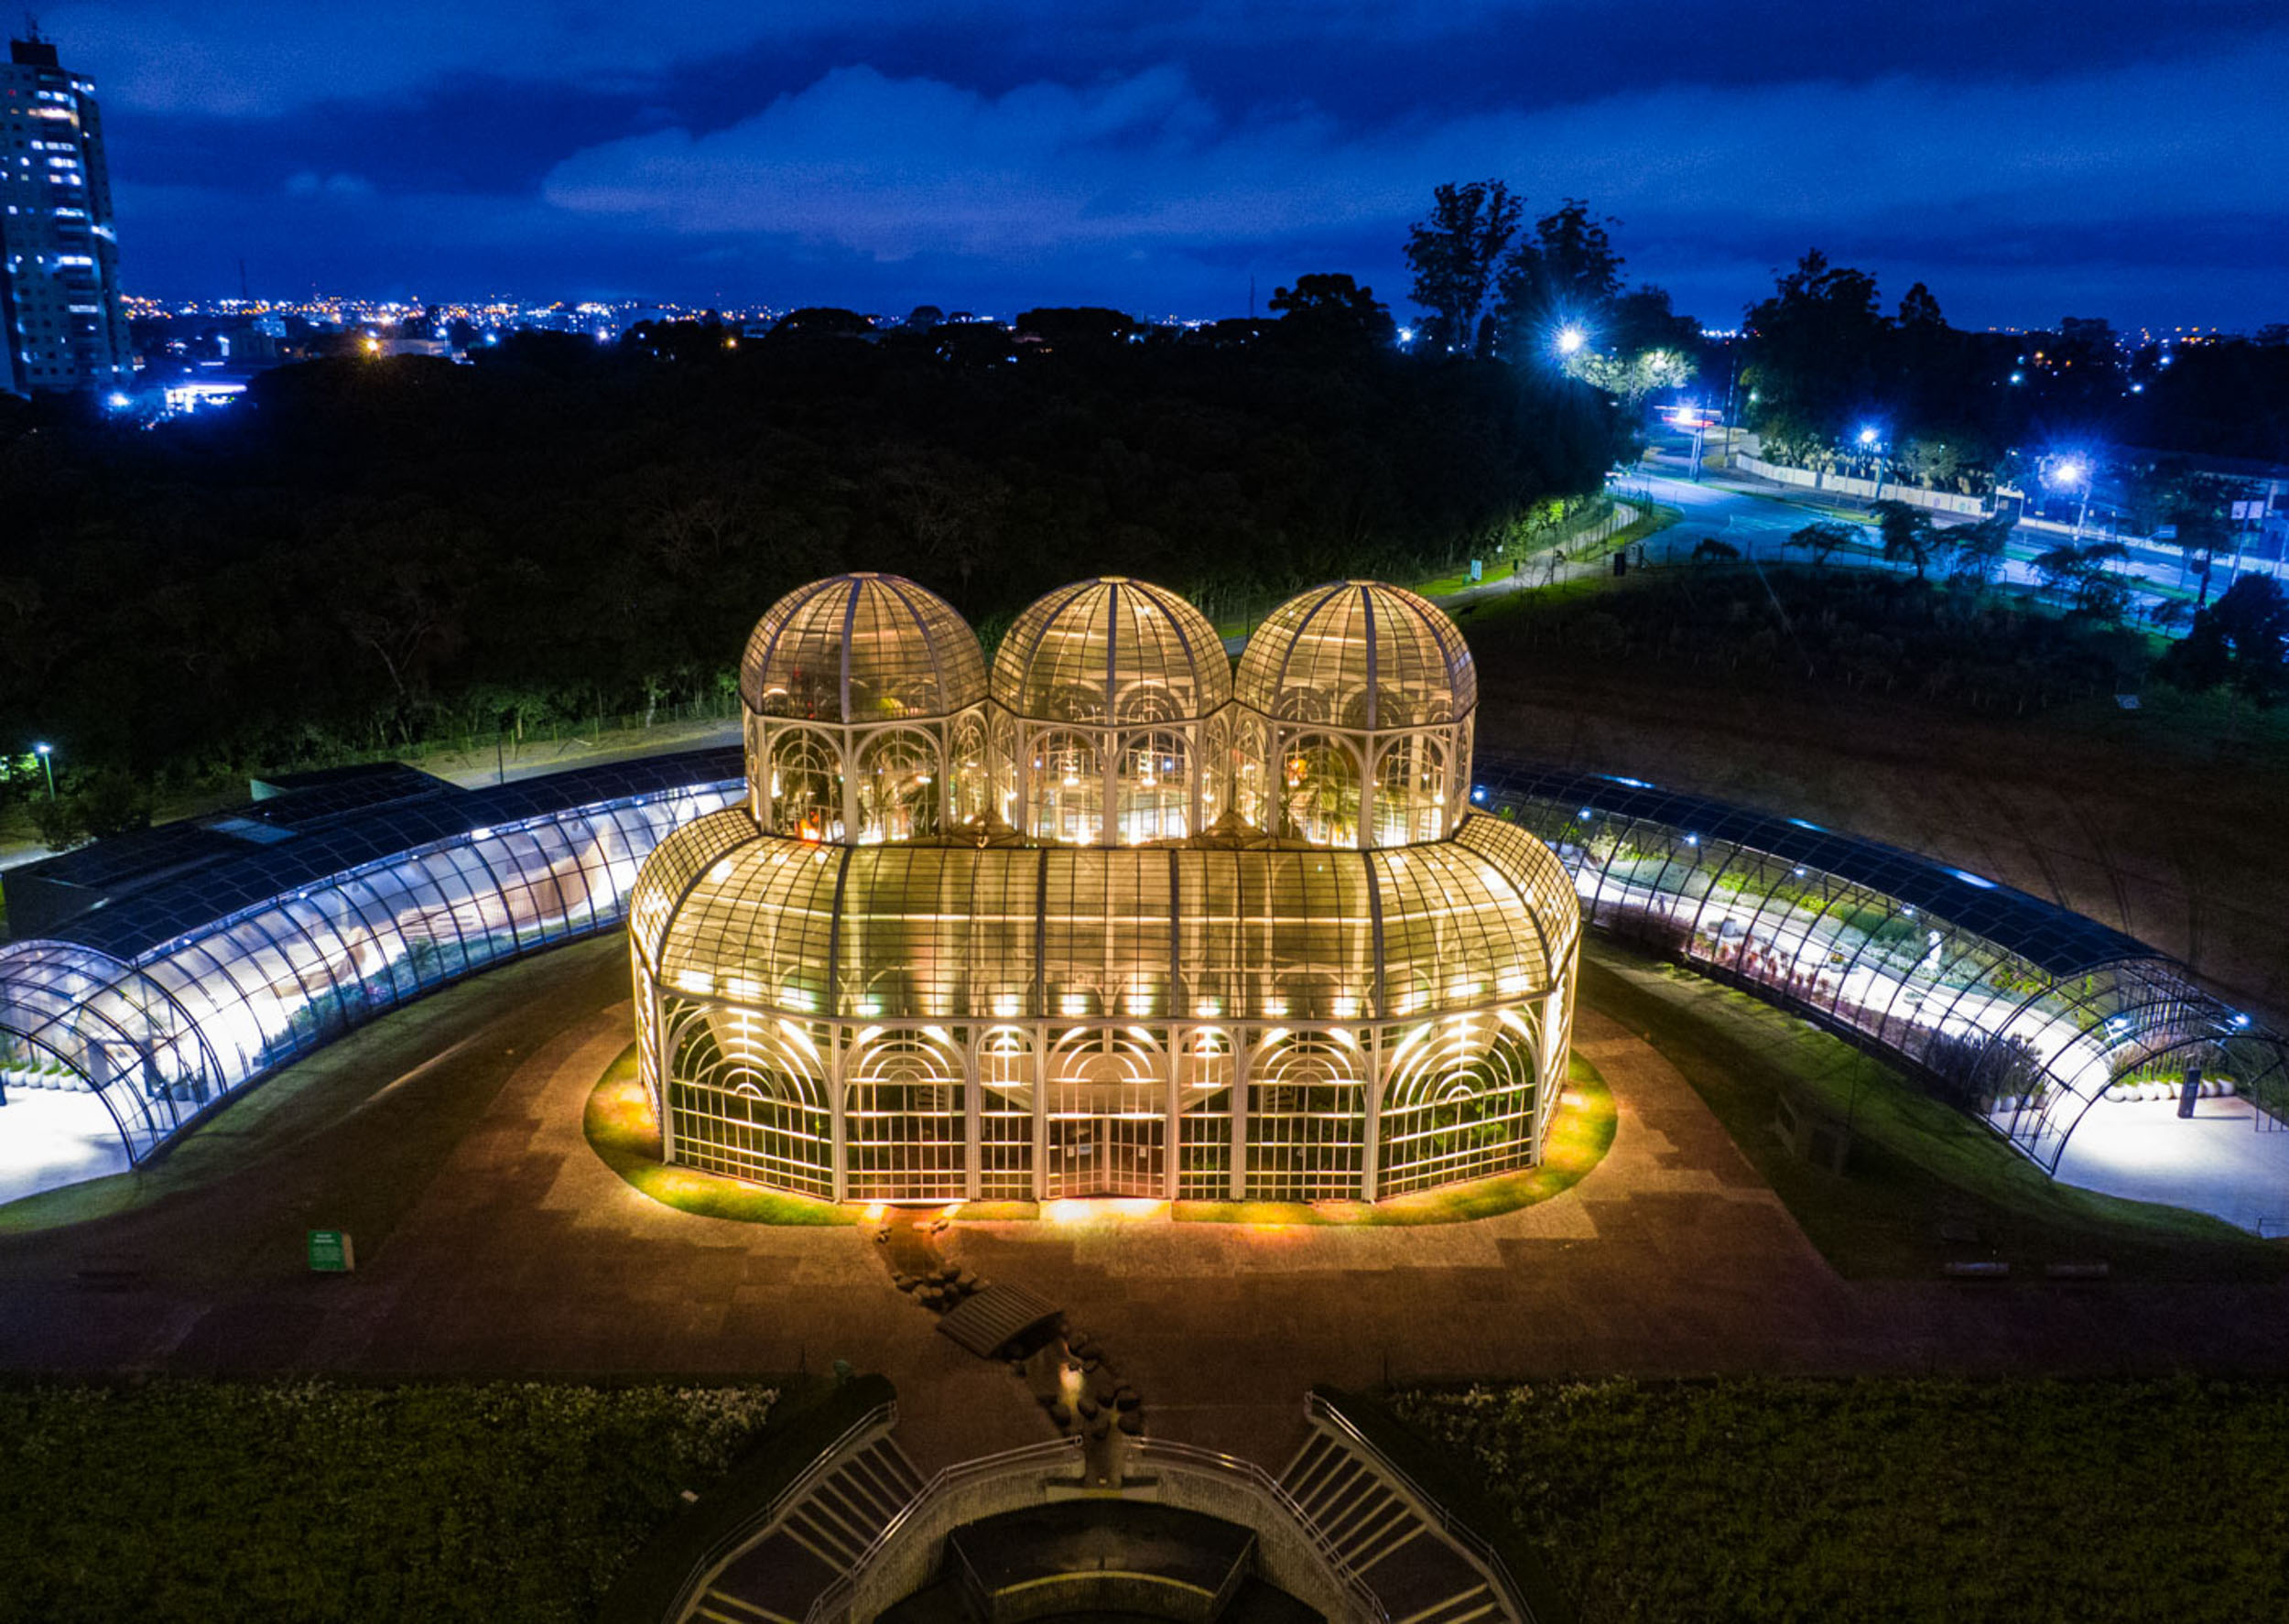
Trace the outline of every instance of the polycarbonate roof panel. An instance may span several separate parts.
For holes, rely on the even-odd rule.
[[[586,766],[499,785],[404,801],[350,815],[274,844],[249,847],[236,842],[204,863],[125,897],[102,904],[49,932],[54,939],[78,943],[127,960],[244,909],[342,872],[443,839],[560,814],[580,807],[721,787],[736,790],[743,785],[743,752],[737,745]]]
[[[1831,831],[1811,823],[1660,787],[1653,784],[1481,753],[1473,774],[1473,805],[1497,810],[1506,800],[1528,798],[1558,803],[1602,816],[1629,817],[1672,828],[1709,842],[1728,842],[1785,859],[1890,896],[2022,957],[2056,977],[2128,958],[2166,959],[2168,956],[2121,931],[2002,883],[1891,846]]]

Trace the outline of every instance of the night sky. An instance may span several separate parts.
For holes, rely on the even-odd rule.
[[[1401,303],[1403,233],[1438,180],[1504,176],[1537,212],[1573,194],[1620,218],[1629,275],[1661,282],[1709,326],[1729,326],[1807,245],[1879,272],[1887,306],[1922,278],[1958,326],[2049,324],[2064,314],[2242,328],[2289,319],[2289,14],[2285,0],[1839,0],[1242,1],[1146,6],[1092,0],[993,0],[964,5],[711,0],[621,6],[523,0],[411,0],[384,6],[272,0],[112,0],[41,7],[42,27],[103,99],[128,291],[176,297],[235,293],[241,255],[255,293],[846,304],[897,313],[920,301],[1006,314],[1031,303],[1106,302],[1145,315],[1232,314],[1302,271],[1348,268]]]

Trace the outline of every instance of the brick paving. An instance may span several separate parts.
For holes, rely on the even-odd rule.
[[[851,1362],[886,1372],[901,1390],[903,1441],[922,1469],[1050,1434],[1016,1378],[935,1334],[930,1315],[895,1290],[867,1230],[747,1225],[666,1210],[622,1184],[587,1148],[579,1123],[592,1084],[629,1041],[624,972],[616,950],[573,949],[504,1001],[466,1000],[429,1022],[403,1019],[366,1035],[378,1109],[418,1110],[429,1098],[483,1107],[433,1167],[410,1175],[395,1224],[347,1278],[302,1272],[299,1240],[364,1164],[351,1125],[326,1131],[141,1210],[44,1234],[0,1238],[0,1369],[729,1377]],[[1300,1394],[1307,1383],[1605,1374],[2280,1369],[2289,1325],[2289,1288],[1848,1283],[1829,1270],[1685,1079],[1644,1041],[1585,1007],[1577,1039],[1613,1088],[1621,1120],[1612,1151],[1575,1190],[1535,1207],[1468,1224],[1411,1228],[1181,1226],[1157,1218],[958,1225],[945,1237],[951,1255],[983,1276],[1022,1283],[1067,1308],[1144,1393],[1153,1431],[1280,1463],[1300,1435]]]

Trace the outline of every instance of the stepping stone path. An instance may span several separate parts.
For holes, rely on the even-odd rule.
[[[1121,1380],[1110,1354],[1093,1337],[1072,1328],[1060,1318],[1058,1331],[1031,1354],[1009,1360],[1010,1372],[1025,1382],[1058,1432],[1084,1441],[1084,1471],[1089,1482],[1101,1486],[1120,1481],[1122,1440],[1144,1436],[1145,1425],[1142,1397],[1134,1386]],[[943,1255],[949,1220],[938,1216],[912,1219],[895,1213],[880,1222],[875,1234],[894,1286],[933,1313],[942,1315],[993,1283]]]

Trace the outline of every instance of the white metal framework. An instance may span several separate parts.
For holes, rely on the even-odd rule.
[[[975,641],[939,601],[896,578],[852,575],[798,590],[764,617],[747,659],[754,801],[698,820],[661,845],[641,874],[629,910],[642,1070],[672,1160],[825,1198],[906,1201],[1078,1196],[1367,1200],[1532,1164],[1563,1077],[1580,916],[1569,880],[1549,849],[1511,824],[1463,813],[1475,680],[1459,633],[1422,599],[1370,582],[1316,590],[1275,613],[1243,656],[1242,704],[1221,644],[1199,611],[1166,590],[1115,577],[1060,588],[1023,614],[999,649],[982,708],[962,677]],[[892,731],[982,719],[975,757],[938,732],[938,780],[991,786],[982,816],[966,794],[869,800],[852,768],[880,730],[854,739],[852,717],[895,704]],[[1365,775],[1349,817],[1299,815],[1307,795],[1255,796],[1267,833],[1227,803],[1231,784],[1327,789],[1287,773],[1304,723]],[[789,792],[788,740],[819,751],[819,790]],[[833,646],[838,623],[866,645]]]
[[[763,828],[815,839],[872,841],[906,839],[982,811],[985,668],[975,633],[942,599],[904,578],[856,572],[815,582],[779,601],[754,629],[741,665],[753,808]]]
[[[1460,633],[1444,613],[1415,592],[1376,582],[1346,581],[1304,592],[1275,611],[1249,640],[1235,679],[1239,810],[1259,827],[1330,845],[1397,846],[1441,838],[1465,808],[1477,695],[1474,668]]]

